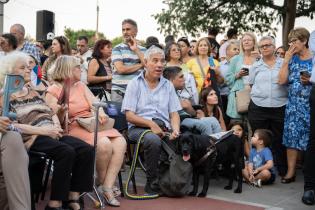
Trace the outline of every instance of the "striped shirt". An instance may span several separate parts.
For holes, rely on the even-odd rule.
[[[170,128],[170,113],[177,112],[182,109],[174,87],[172,83],[163,77],[160,77],[160,81],[156,88],[150,89],[144,77],[143,72],[136,77],[130,81],[127,87],[125,95],[122,106],[122,112],[128,111],[132,111],[137,115],[146,119],[150,120],[153,118],[157,118],[163,120],[167,127]],[[129,123],[129,127],[133,127],[133,124]]]
[[[48,107],[43,99],[39,95],[36,91],[29,88],[28,89],[28,94],[17,98],[13,97],[10,101],[10,110],[17,114],[17,119],[18,123],[30,125],[38,127],[46,126],[50,126],[54,125],[52,118],[54,114],[50,107]],[[22,134],[22,137],[25,143],[27,141],[31,138],[32,135],[26,134]]]
[[[119,74],[114,64],[115,62],[120,61],[126,66],[129,66],[141,63],[141,61],[139,57],[130,49],[129,45],[125,44],[126,43],[121,43],[113,48],[111,57],[113,69],[112,82],[112,90],[119,90],[125,92],[128,82],[140,73],[142,69],[130,74]],[[138,45],[138,47],[141,51],[141,52],[145,53],[146,49],[146,48],[143,47]]]

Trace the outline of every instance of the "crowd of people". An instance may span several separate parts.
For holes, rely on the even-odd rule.
[[[123,135],[113,128],[98,132],[97,150],[94,155],[94,133],[87,130],[78,124],[78,118],[93,117],[93,103],[100,100],[110,100],[122,104],[121,112],[125,115],[128,122],[128,140],[133,143],[143,136],[142,142],[147,179],[145,189],[146,193],[160,193],[158,181],[158,165],[161,148],[161,140],[167,133],[158,125],[157,120],[162,121],[165,125],[172,141],[181,134],[180,125],[197,130],[202,135],[209,135],[232,129],[235,135],[243,140],[246,164],[242,174],[248,183],[259,187],[263,184],[272,184],[278,175],[284,185],[296,180],[296,166],[301,154],[304,158],[304,192],[302,202],[310,206],[315,203],[315,70],[315,30],[311,33],[304,28],[293,28],[288,35],[288,49],[282,46],[276,46],[274,37],[264,36],[257,41],[256,35],[250,31],[239,35],[237,28],[232,28],[227,31],[227,38],[218,43],[215,38],[219,31],[214,28],[209,28],[209,36],[189,41],[187,37],[181,37],[176,41],[174,36],[168,35],[162,45],[156,37],[151,36],[146,39],[145,46],[141,46],[136,38],[138,30],[137,23],[131,19],[125,19],[122,23],[122,32],[123,42],[114,47],[109,40],[103,39],[97,40],[93,48],[89,50],[87,37],[81,36],[77,38],[77,50],[72,52],[67,38],[63,36],[55,36],[48,50],[50,54],[43,54],[42,45],[37,46],[24,39],[26,29],[20,24],[11,25],[10,32],[0,35],[0,83],[2,87],[7,74],[14,74],[22,76],[25,82],[24,88],[9,97],[10,110],[16,113],[16,119],[0,117],[1,145],[0,166],[0,209],[31,210],[28,168],[28,151],[45,152],[54,162],[50,198],[45,210],[61,210],[67,207],[74,210],[83,209],[79,201],[80,192],[90,192],[93,186],[93,163],[95,157],[98,190],[109,205],[119,207],[120,203],[117,197],[120,193],[114,183],[124,160],[127,142]],[[100,109],[99,124],[107,124],[109,116]],[[68,103],[59,103],[67,85],[69,89]],[[249,101],[244,110],[240,111],[240,100]],[[152,132],[142,135],[149,128]],[[240,92],[246,94],[241,99]]]

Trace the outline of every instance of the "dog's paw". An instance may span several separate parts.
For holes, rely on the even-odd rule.
[[[207,194],[202,192],[198,194],[198,197],[205,197],[206,195]]]
[[[197,192],[191,191],[193,192],[191,192],[187,195],[192,196],[196,196]]]
[[[228,185],[223,188],[226,190],[231,190],[232,188],[232,186]]]
[[[234,190],[234,193],[242,193],[242,189],[238,188]]]

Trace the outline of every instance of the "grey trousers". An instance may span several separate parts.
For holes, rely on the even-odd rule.
[[[2,138],[0,141],[0,171],[2,170],[3,177],[5,182],[5,188],[2,182],[4,181],[0,179],[0,209],[8,209],[8,205],[10,210],[30,210],[31,208],[30,183],[29,184],[28,165],[29,161],[28,156],[20,134],[16,133],[17,132],[8,131]],[[5,194],[7,195],[7,199],[5,199]]]
[[[145,134],[143,139],[143,143],[144,155],[146,172],[147,182],[151,182],[155,181],[158,177],[158,163],[161,150],[161,138],[157,135],[151,132],[150,132],[146,134]],[[129,139],[132,143],[136,143],[137,141],[140,137],[143,132],[148,129],[136,127],[133,127],[128,130],[128,135]]]

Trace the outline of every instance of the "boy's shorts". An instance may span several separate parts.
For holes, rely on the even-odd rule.
[[[271,174],[270,178],[267,180],[262,182],[263,185],[269,185],[273,183],[275,181],[276,175],[269,170]]]

